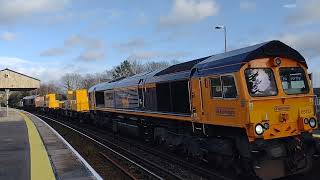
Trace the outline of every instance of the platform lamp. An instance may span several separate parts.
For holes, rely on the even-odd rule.
[[[225,53],[227,50],[227,37],[226,26],[216,26],[215,29],[220,30],[218,29],[223,29],[224,31],[224,39]]]

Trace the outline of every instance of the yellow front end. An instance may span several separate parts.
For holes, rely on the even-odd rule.
[[[311,96],[304,97],[287,98],[275,99],[251,100],[249,104],[250,116],[249,136],[251,139],[260,138],[269,139],[285,137],[297,135],[303,132],[311,132],[316,126],[312,128],[309,123],[309,119],[315,118],[314,114],[313,97]],[[264,129],[262,135],[257,134],[255,131],[256,125],[262,125]]]
[[[258,138],[263,139],[271,139],[294,136],[301,134],[303,132],[310,132],[318,126],[315,114],[314,103],[314,97],[309,77],[308,77],[306,67],[296,62],[289,59],[277,59],[281,62],[277,65],[273,65],[274,59],[265,58],[253,61],[246,65],[241,69],[245,85],[248,101],[247,105],[249,122],[246,127],[250,142]]]

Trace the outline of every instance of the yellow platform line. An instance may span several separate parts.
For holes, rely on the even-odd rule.
[[[20,112],[19,111],[20,114],[24,119],[26,123],[28,131],[28,135],[30,147],[31,172],[31,180],[54,180],[56,179],[54,175],[50,161],[47,152],[38,132],[34,124],[29,117],[24,114]]]

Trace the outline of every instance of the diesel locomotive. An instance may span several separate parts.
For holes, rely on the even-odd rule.
[[[82,121],[92,122],[104,127],[108,127],[117,133],[138,137],[146,141],[163,144],[179,153],[198,158],[213,166],[225,168],[237,174],[246,175],[255,178],[268,179],[277,178],[308,171],[312,165],[312,157],[316,152],[316,144],[312,136],[312,130],[318,127],[318,123],[315,112],[313,88],[307,71],[308,67],[305,59],[298,51],[279,41],[271,41],[251,46],[174,65],[164,69],[136,75],[130,77],[95,85],[88,90],[89,108],[84,111],[74,111]]]

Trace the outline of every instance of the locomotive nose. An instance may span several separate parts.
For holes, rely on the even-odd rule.
[[[314,114],[314,108],[305,99],[301,98],[295,98],[296,103],[293,102],[293,100],[283,100],[279,99],[277,100],[273,99],[265,100],[256,100],[250,103],[250,120],[252,124],[251,128],[255,138],[256,137],[267,139],[271,139],[291,136],[300,134],[300,133],[305,131],[310,132],[318,127],[318,122]]]

